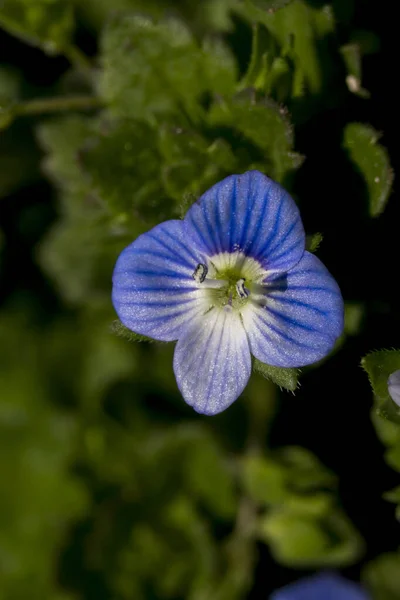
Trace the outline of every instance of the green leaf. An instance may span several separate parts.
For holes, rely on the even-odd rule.
[[[169,216],[168,209],[168,201],[162,188],[160,177],[160,159],[156,151],[156,137],[153,128],[146,124],[135,121],[118,120],[109,122],[100,123],[98,130],[79,150],[79,164],[92,192],[111,213],[117,215],[125,215],[132,220],[133,216],[139,215],[143,218],[150,218],[157,214],[159,219]]]
[[[197,196],[204,190],[217,181],[219,169],[210,161],[207,151],[208,141],[196,132],[176,127],[165,126],[160,129],[158,144],[164,163],[162,170],[162,181],[167,194],[179,202],[185,197],[193,195]]]
[[[312,253],[315,253],[318,249],[323,240],[323,234],[318,232],[312,235],[310,235],[306,236],[306,250]]]
[[[361,81],[362,74],[361,63],[361,51],[359,45],[354,43],[352,44],[348,44],[341,47],[340,51],[343,57],[345,64],[348,73],[352,75]]]
[[[400,596],[400,553],[387,553],[376,558],[365,567],[362,574],[362,578],[370,592],[374,600],[397,600]]]
[[[14,35],[33,45],[41,46],[44,50],[50,54],[62,52],[70,45],[74,23],[72,6],[69,0],[34,0],[3,0],[0,7],[0,25]]]
[[[271,13],[289,4],[293,0],[246,0],[257,8],[261,10],[270,12]]]
[[[278,450],[276,453],[276,458],[280,465],[285,468],[291,489],[298,494],[300,493],[309,494],[319,488],[327,489],[334,489],[336,486],[336,478],[311,452],[304,448],[295,446],[289,446]]]
[[[184,477],[191,497],[197,498],[211,513],[227,520],[234,518],[237,507],[237,495],[234,483],[234,473],[216,442],[209,436],[204,436],[191,444],[186,453]]]
[[[244,489],[256,502],[262,505],[281,503],[288,496],[287,485],[287,478],[285,469],[273,460],[263,457],[251,456],[243,459],[242,464],[242,473]]]
[[[383,350],[381,351],[372,352],[364,357],[361,362],[361,366],[365,370],[367,374],[377,400],[376,408],[378,415],[395,423],[400,424],[400,407],[397,406],[390,397],[387,382],[389,377],[392,373],[400,368],[400,350]]]
[[[293,65],[292,97],[298,97],[303,96],[305,91],[314,95],[322,92],[324,81],[324,72],[331,66],[326,64],[331,58],[327,48],[321,44],[321,40],[334,32],[335,21],[332,8],[328,5],[321,7],[314,7],[302,0],[295,0],[281,10],[275,11],[261,10],[255,7],[253,0],[247,3],[246,8],[238,11],[246,18],[253,22],[258,22],[264,25],[281,48],[278,54],[280,58],[290,59]]]
[[[370,93],[361,86],[362,76],[362,55],[360,45],[353,43],[342,46],[340,50],[345,64],[348,75],[347,74],[346,81],[347,85],[350,91],[361,97],[366,98],[370,98]]]
[[[121,13],[130,11],[160,19],[164,16],[166,12],[181,16],[185,22],[193,23],[198,33],[230,32],[233,28],[232,17],[231,13],[238,0],[203,0],[199,2],[191,0],[175,1],[169,5],[170,10],[166,10],[166,3],[162,0],[113,0],[112,4],[107,0],[85,0],[84,5],[78,0],[73,0],[79,11],[85,18],[85,22],[89,22],[93,29],[100,30],[110,17],[117,12]]]
[[[291,64],[287,58],[277,57],[272,62],[271,67],[265,82],[265,92],[274,98],[277,102],[282,103],[287,101],[290,96],[293,83],[292,70]]]
[[[120,559],[112,570],[112,588],[116,597],[145,599],[150,596],[157,598],[178,598],[183,592],[186,597],[197,598],[200,589],[214,576],[217,559],[215,544],[208,530],[205,520],[196,509],[189,498],[177,495],[164,506],[160,514],[138,520],[131,526],[122,549]]]
[[[207,41],[200,47],[184,23],[176,19],[170,19],[158,22],[136,15],[116,16],[110,23],[102,39],[102,62],[103,68],[99,84],[99,93],[117,115],[139,119],[150,119],[163,114],[170,113],[197,122],[203,114],[203,110],[199,103],[203,94],[209,92],[221,94],[232,93],[236,79],[236,66],[228,49],[219,41]]]
[[[243,89],[250,87],[254,88],[281,103],[286,102],[289,98],[291,93],[293,76],[292,69],[292,63],[287,57],[279,56],[279,50],[278,45],[272,34],[266,27],[257,24],[253,26],[253,34],[251,60],[246,74],[241,83],[240,88]]]
[[[241,83],[241,88],[245,89],[250,87],[261,90],[265,90],[266,86],[267,75],[269,70],[275,45],[273,40],[266,28],[257,23],[253,25],[252,47],[251,56],[247,71]]]
[[[264,377],[272,381],[281,388],[294,392],[298,388],[299,384],[298,378],[300,373],[300,370],[296,368],[286,368],[273,366],[263,363],[257,359],[254,359],[253,365],[253,369],[259,373]]]
[[[42,167],[48,177],[55,185],[59,193],[60,212],[63,218],[57,222],[41,242],[39,250],[39,259],[42,267],[53,279],[62,295],[69,303],[85,303],[95,299],[104,299],[109,303],[110,285],[110,275],[118,255],[126,245],[142,232],[138,223],[132,224],[125,215],[111,215],[106,204],[99,196],[91,178],[82,166],[82,148],[86,148],[90,141],[98,137],[99,125],[98,120],[75,115],[65,117],[50,119],[38,125],[37,138],[45,153]],[[105,177],[110,169],[110,165],[104,172]]]
[[[300,567],[320,565],[325,552],[329,545],[329,540],[319,526],[312,520],[305,520],[295,515],[288,514],[284,511],[280,512],[274,511],[262,520],[260,524],[260,535],[263,540],[271,546],[271,551],[276,560],[285,565],[293,567]]]
[[[190,589],[196,590],[204,584],[215,572],[215,562],[217,558],[216,554],[215,543],[211,536],[204,518],[193,504],[191,497],[182,497],[178,495],[167,508],[165,520],[168,528],[175,527],[176,531],[180,534],[182,541],[187,546],[187,551],[182,553],[180,548],[176,548],[176,552],[181,558],[181,563],[185,572],[183,583],[189,582]],[[176,589],[171,595],[170,590],[166,590],[164,583],[164,588],[157,597],[163,597],[168,596],[177,597],[178,593]],[[170,587],[169,577],[167,578],[168,588]],[[168,565],[167,569],[171,570],[171,566]],[[155,579],[159,579],[157,572]],[[182,584],[178,587],[182,590]],[[192,560],[188,561],[189,556]]]
[[[399,407],[395,404],[391,398],[381,401],[380,401],[376,407],[377,412],[379,416],[390,421],[399,425],[400,423],[400,411]]]
[[[238,0],[203,0],[203,2],[193,2],[186,4],[193,13],[192,22],[196,24],[196,26],[207,32],[211,30],[212,31],[231,32],[234,26],[232,22],[232,12]],[[179,2],[176,7],[180,6],[184,7],[185,3]]]
[[[216,94],[233,94],[236,88],[238,69],[234,58],[228,46],[220,39],[215,37],[205,38],[200,47],[198,57],[200,76],[203,80],[202,92],[207,91]]]
[[[380,136],[371,126],[358,123],[350,123],[345,127],[344,134],[343,145],[348,154],[349,158],[357,170],[363,178],[365,183],[368,201],[369,213],[372,217],[378,216],[383,212],[390,194],[394,177],[393,171],[391,167],[388,154],[385,148],[377,143]]]
[[[286,447],[276,452],[273,459],[250,459],[245,466],[245,481],[248,492],[259,502],[271,505],[258,524],[259,537],[271,546],[271,550],[277,560],[290,567],[305,567],[332,566],[348,564],[356,560],[362,550],[362,542],[356,531],[337,506],[333,489],[336,483],[335,477],[306,449],[298,447]]]
[[[306,495],[292,494],[288,496],[285,502],[285,510],[293,514],[306,518],[322,518],[331,513],[334,506],[334,498],[332,494],[323,492],[314,492],[313,495],[308,496]]]
[[[106,302],[109,306],[111,287],[111,275],[118,255],[129,242],[126,236],[122,237],[113,230],[113,224],[108,219],[86,215],[80,216],[76,214],[72,217],[68,217],[57,222],[42,241],[39,248],[38,257],[42,268],[53,280],[62,296],[68,303],[85,305],[91,303]],[[73,197],[69,193],[62,200],[63,204],[77,206],[81,203],[88,202],[87,198],[81,196]],[[139,234],[132,228],[130,242]]]
[[[288,511],[277,509],[269,513],[260,521],[260,537],[270,545],[275,559],[286,566],[298,568],[310,568],[334,566],[343,566],[351,564],[358,560],[363,549],[362,541],[350,522],[343,516],[339,510],[333,511],[325,518],[320,520],[314,519]]]
[[[390,421],[380,415],[377,410],[373,409],[371,415],[371,419],[373,423],[378,437],[386,447],[387,446],[390,448],[398,444],[400,449],[400,429],[398,423]],[[375,403],[379,402],[375,396]],[[400,466],[399,469],[400,472]]]
[[[211,143],[197,132],[179,127],[163,126],[159,132],[158,147],[164,163],[161,174],[163,184],[167,194],[181,204],[184,197],[197,197],[221,179],[237,169],[237,161],[228,143],[224,140],[219,138]]]
[[[91,308],[90,313],[91,321],[87,322],[89,318],[83,319],[85,322],[82,327],[86,327],[86,351],[81,359],[82,376],[80,383],[80,390],[85,407],[97,406],[114,384],[122,380],[132,378],[137,366],[137,347],[124,343],[115,336],[124,337],[111,329],[117,336],[111,335],[102,318],[99,323],[99,316]],[[108,312],[104,311],[104,320],[109,318]]]
[[[349,303],[345,302],[345,320],[344,331],[346,335],[354,336],[359,332],[362,325],[365,314],[365,310],[363,305],[358,303]]]
[[[44,172],[56,186],[60,190],[66,191],[83,196],[90,193],[90,188],[82,173],[79,163],[79,150],[95,134],[96,123],[93,119],[76,115],[49,119],[39,124],[36,129],[36,133],[39,144],[46,153],[42,165]],[[74,212],[74,206],[70,204],[64,207],[69,214]],[[79,214],[84,209],[85,203],[81,201],[78,210]]]
[[[155,340],[132,331],[125,326],[117,319],[112,322],[110,328],[111,332],[119,337],[123,338],[130,342],[154,342]]]
[[[206,446],[211,438],[204,428],[186,423],[177,426],[170,421],[161,426],[158,421],[149,419],[148,411],[142,411],[129,392],[126,398],[129,409],[134,408],[130,419],[121,423],[109,422],[90,431],[90,467],[95,469],[96,478],[102,485],[101,489],[111,491],[107,498],[114,504],[111,511],[109,502],[96,505],[96,517],[93,522],[94,530],[89,539],[91,555],[95,557],[97,567],[105,571],[114,594],[122,598],[145,598],[150,594],[156,598],[191,597],[191,589],[196,590],[216,572],[217,560],[215,542],[209,528],[209,520],[204,514],[204,509],[213,511],[206,498],[215,503],[219,499],[209,497],[210,491],[204,493],[204,464],[202,458],[197,464],[202,470],[201,482],[190,471],[190,457]],[[148,370],[149,353],[138,368]],[[109,525],[105,530],[102,525],[105,517]],[[114,397],[117,402],[121,392],[117,392]],[[217,457],[225,459],[219,449]],[[153,366],[157,355],[152,352]],[[224,494],[219,503],[227,498]],[[156,371],[152,368],[152,379]],[[228,465],[223,464],[224,473]]]
[[[297,514],[320,516],[327,512],[332,502],[332,493],[328,494],[325,490],[334,488],[335,480],[332,474],[309,452],[302,448],[286,447],[267,457],[255,456],[245,457],[242,462],[242,477],[244,487],[249,495],[258,503],[265,505],[276,505]],[[324,492],[318,492],[320,487]]]
[[[246,139],[261,150],[263,165],[261,169],[265,171],[273,178],[278,181],[282,181],[285,176],[289,174],[301,164],[301,157],[293,152],[293,131],[284,109],[266,98],[256,101],[254,94],[246,91],[232,99],[220,99],[212,105],[208,118],[209,124],[215,127],[229,127],[238,131],[244,136],[244,143]]]
[[[385,455],[385,460],[390,467],[396,471],[400,473],[400,439],[398,435],[397,444],[392,445],[394,446],[390,448]]]

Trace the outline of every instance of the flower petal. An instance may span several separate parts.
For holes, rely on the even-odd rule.
[[[214,308],[204,316],[196,318],[177,343],[174,356],[174,370],[178,386],[186,402],[198,412],[209,415],[214,415],[224,410],[237,399],[242,392],[248,381],[251,371],[251,358],[247,336],[238,314],[229,308],[221,309]]]
[[[369,595],[361,586],[340,576],[333,573],[322,573],[309,577],[303,578],[276,591],[271,595],[271,600],[367,600],[371,600]]]
[[[343,331],[344,309],[343,302],[338,285],[320,260],[306,251],[303,257],[297,265],[285,275],[267,282],[265,295],[257,297],[253,295],[253,301],[247,305],[242,314],[244,325],[248,335],[252,354],[261,361],[274,366],[291,367],[303,366],[321,360],[333,347],[336,340]]]
[[[233,252],[240,251],[257,260],[269,271],[279,271],[291,269],[300,259],[305,249],[305,235],[298,208],[288,193],[279,185],[258,171],[250,171],[240,175],[231,175],[212,187],[190,208],[185,218],[188,228],[193,230],[191,237],[196,240],[196,244],[209,256],[224,252]]]
[[[388,379],[388,391],[390,396],[395,403],[400,407],[400,370],[397,370],[390,375]]]
[[[137,238],[131,245],[124,249],[119,257],[114,270],[112,300],[117,313],[123,324],[137,333],[165,341],[177,340],[186,323],[198,314],[205,313],[209,306],[204,293],[193,279],[192,275],[198,264],[204,261],[204,256],[189,243],[183,221],[172,220],[163,223]]]

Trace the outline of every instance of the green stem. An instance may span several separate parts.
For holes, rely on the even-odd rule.
[[[67,46],[64,50],[64,54],[71,63],[73,65],[82,71],[91,72],[92,70],[92,64],[89,58],[81,51],[79,47],[71,44]]]
[[[41,114],[57,112],[65,112],[79,110],[93,110],[102,106],[100,99],[92,96],[69,96],[65,97],[60,97],[46,98],[28,101],[17,105],[13,110],[13,114],[16,116]]]
[[[257,373],[253,373],[252,377],[249,383],[247,402],[249,418],[248,433],[246,454],[260,454],[264,446],[275,411],[277,399],[277,394],[278,388],[273,382],[263,377]]]
[[[245,493],[243,493],[239,506],[233,534],[230,543],[230,571],[234,580],[233,587],[236,591],[232,597],[241,598],[246,596],[251,586],[254,567],[256,559],[256,526],[259,509],[254,500]],[[270,424],[275,410],[277,390],[276,385],[254,373],[250,382],[245,401],[248,408],[249,420],[247,441],[244,453],[244,457],[260,455],[264,447]]]

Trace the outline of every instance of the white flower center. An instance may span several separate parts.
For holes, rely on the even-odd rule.
[[[203,263],[198,264],[193,274],[193,278],[201,289],[207,292],[207,299],[210,303],[210,307],[229,307],[237,309],[242,309],[251,297],[253,290],[256,294],[267,274],[265,270],[258,261],[238,251],[233,253],[224,252],[211,257],[207,260],[207,264]]]

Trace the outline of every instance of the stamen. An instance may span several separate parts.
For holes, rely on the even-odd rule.
[[[208,278],[204,279],[203,284],[204,288],[209,289],[215,289],[217,290],[222,289],[227,287],[229,282],[226,280]]]
[[[236,282],[236,291],[239,297],[242,298],[247,298],[249,295],[249,291],[245,288],[244,283],[245,285],[245,280],[243,277]]]
[[[200,263],[199,263],[196,268],[192,276],[194,280],[198,283],[202,283],[205,279],[207,275],[208,271],[208,268],[206,264]]]
[[[219,272],[219,270],[211,260],[209,260],[210,265],[211,265],[217,275]]]

